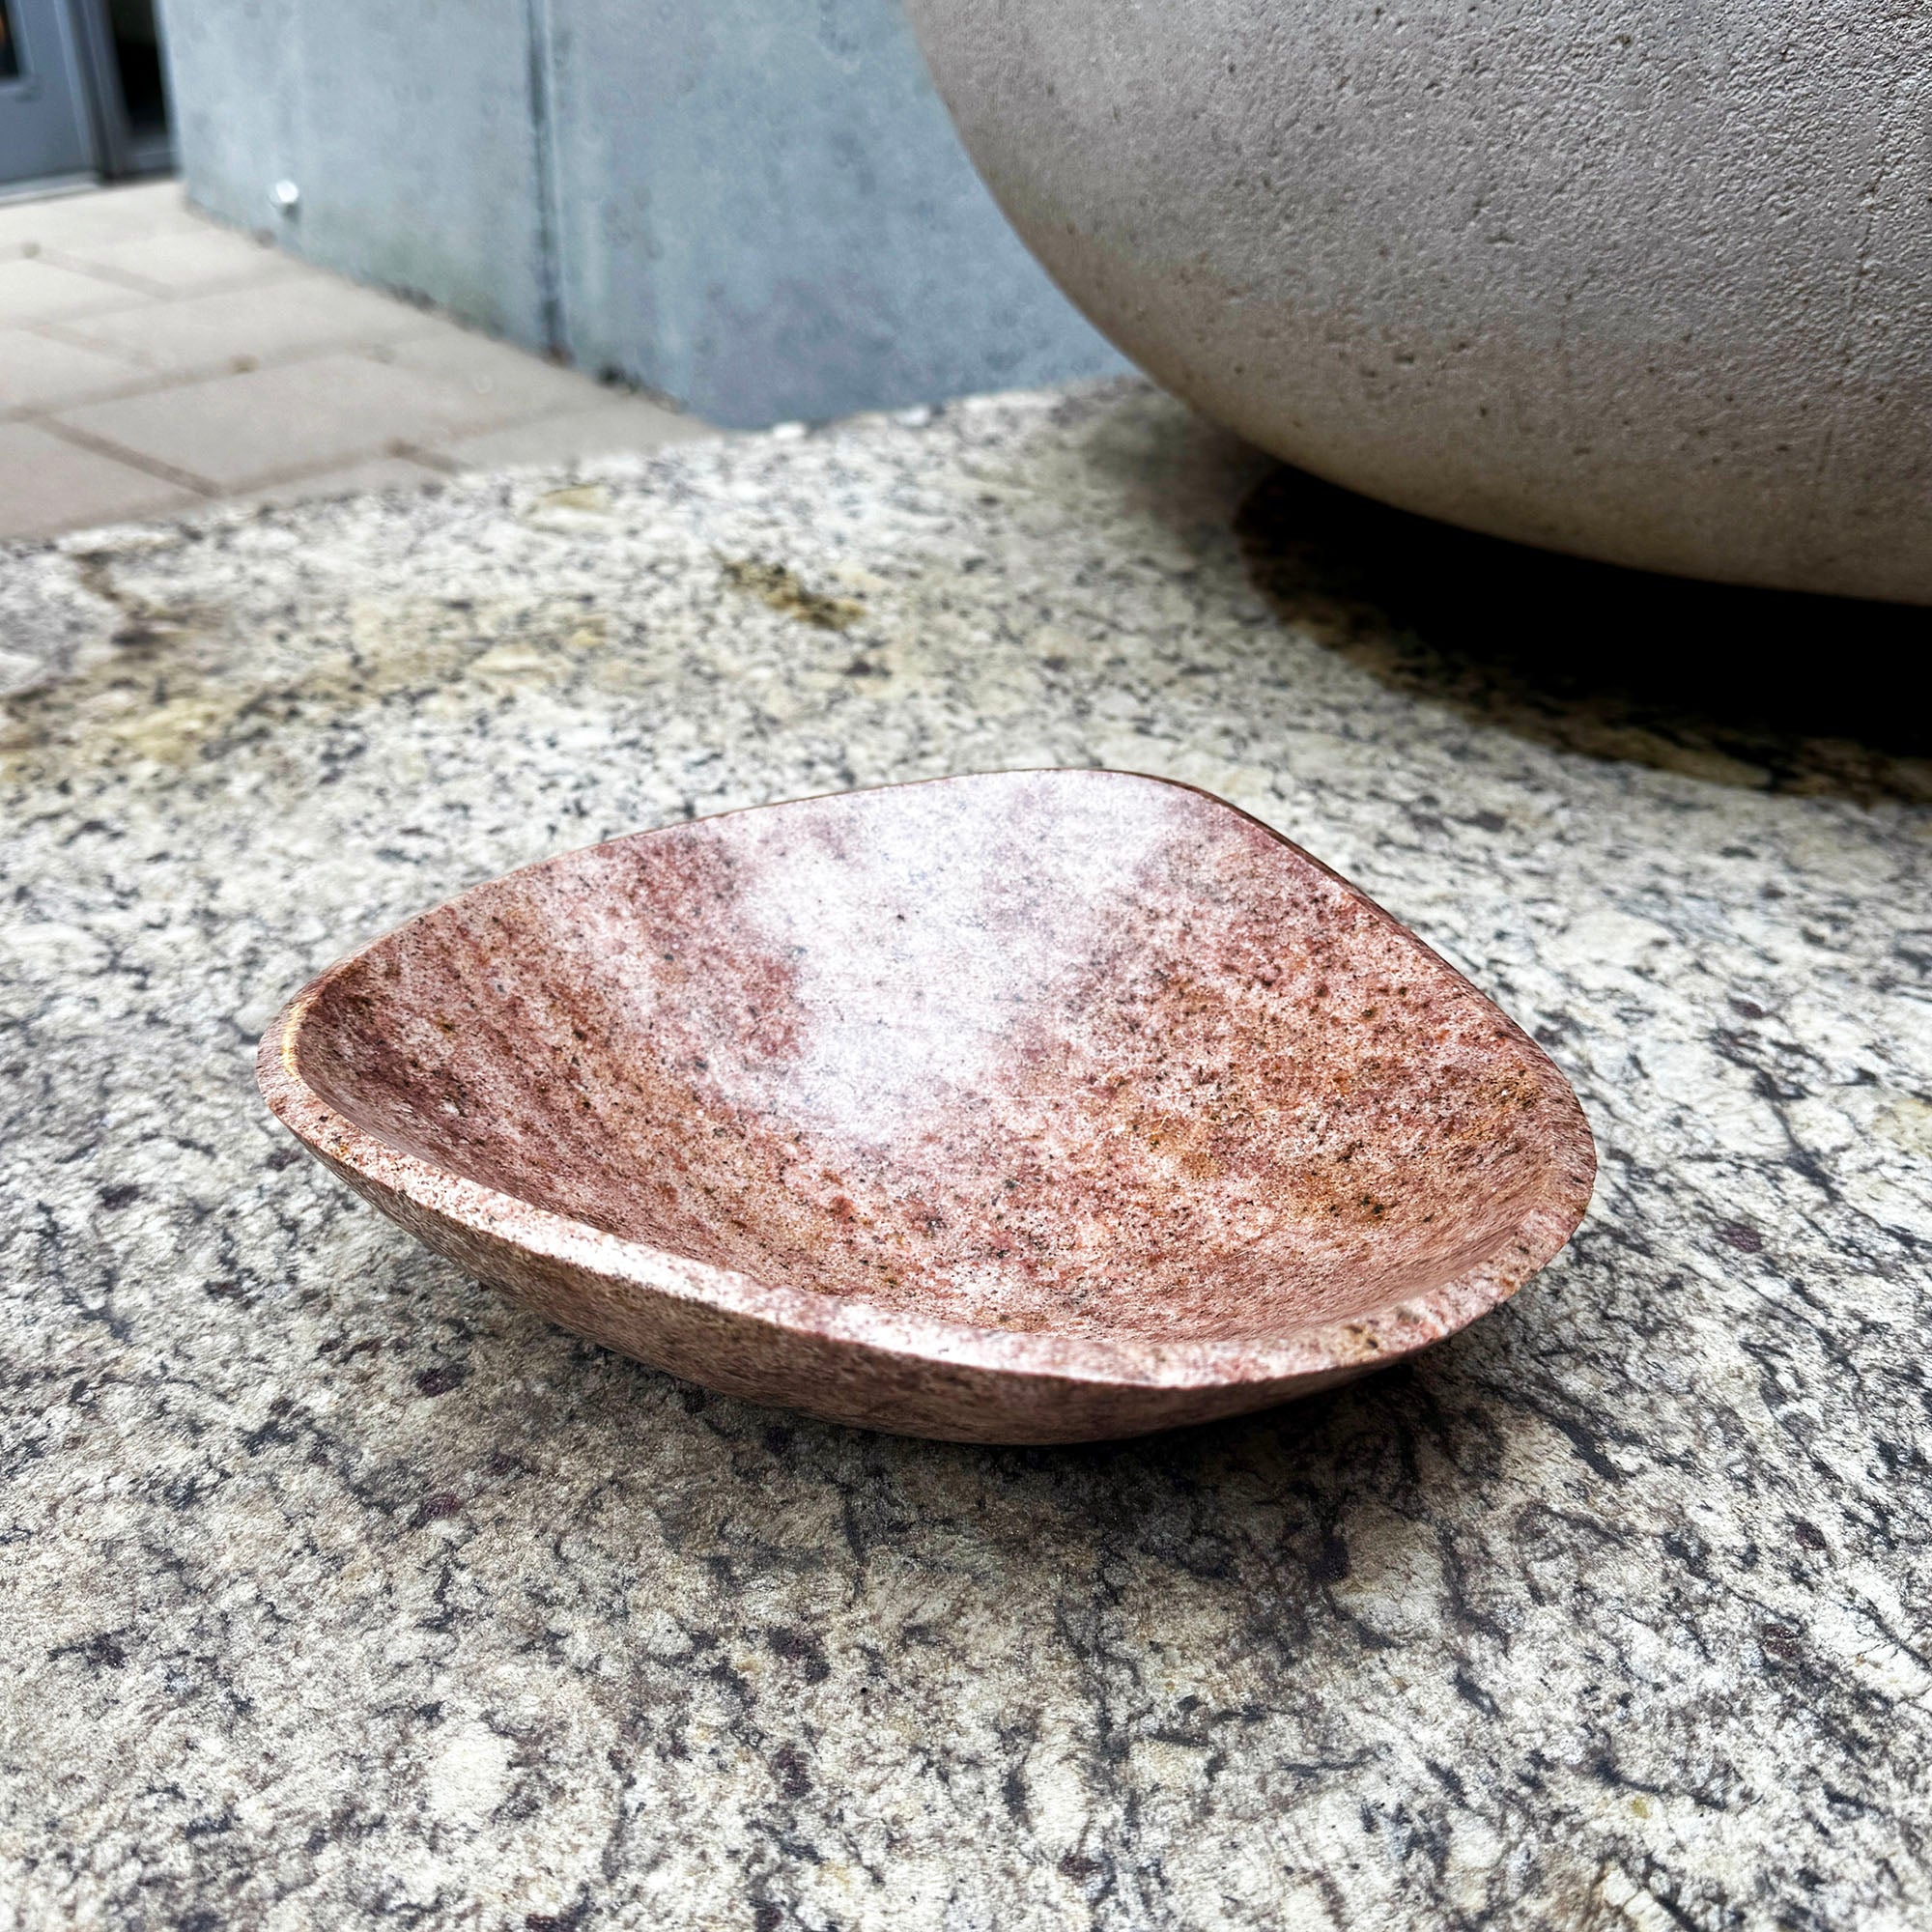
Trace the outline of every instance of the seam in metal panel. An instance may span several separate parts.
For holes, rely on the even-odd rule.
[[[553,132],[553,62],[551,56],[552,24],[549,0],[525,0],[527,60],[527,85],[533,143],[540,320],[544,348],[554,355],[564,355],[569,349],[558,252],[559,221],[555,199],[555,172]]]

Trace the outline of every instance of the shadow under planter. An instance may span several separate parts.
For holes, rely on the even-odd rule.
[[[1932,610],[1720,584],[1639,572],[1521,546],[1395,510],[1286,467],[1266,477],[1245,499],[1236,524],[1249,574],[1272,607],[1395,688],[1548,745],[1754,789],[1876,800],[1932,801],[1932,714],[1921,696],[1932,654]]]

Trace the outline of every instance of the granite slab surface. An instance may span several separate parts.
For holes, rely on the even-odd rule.
[[[422,495],[209,516],[0,554],[0,1922],[18,1927],[932,1928],[1888,1927],[1932,1923],[1932,1389],[1922,1342],[1932,1311],[1932,785],[1902,669],[1925,618],[1623,580],[1415,526],[1273,469],[1145,387],[1126,384],[669,451],[637,468],[463,482]],[[1097,1449],[996,1452],[867,1435],[723,1400],[572,1340],[433,1259],[299,1155],[256,1099],[253,1044],[285,994],[356,942],[503,868],[615,833],[760,801],[970,769],[1089,762],[1175,776],[1219,792],[1304,843],[1406,921],[1543,1040],[1580,1092],[1603,1159],[1595,1207],[1566,1256],[1504,1308],[1413,1364],[1260,1418]],[[1776,625],[1809,645],[1805,680],[1779,685]]]

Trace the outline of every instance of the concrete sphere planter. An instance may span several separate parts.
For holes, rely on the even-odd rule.
[[[1932,12],[1868,0],[1824,9],[1738,0],[1615,0],[1595,9],[1537,0],[909,0],[929,64],[968,149],[1018,231],[1084,312],[1164,384],[1283,458],[1386,501],[1494,534],[1634,566],[1760,584],[1932,603]]]

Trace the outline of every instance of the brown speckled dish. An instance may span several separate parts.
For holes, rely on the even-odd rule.
[[[332,968],[292,1000],[262,1043],[259,1079],[273,1113],[337,1174],[431,1247],[589,1338],[713,1388],[877,1429],[979,1441],[1050,1442],[1126,1435],[1277,1404],[1416,1351],[1500,1302],[1561,1249],[1588,1205],[1595,1156],[1580,1107],[1556,1067],[1488,999],[1349,884],[1248,815],[1199,790],[1126,773],[1048,771],[965,777],[765,807],[625,838],[531,866],[432,910]]]

